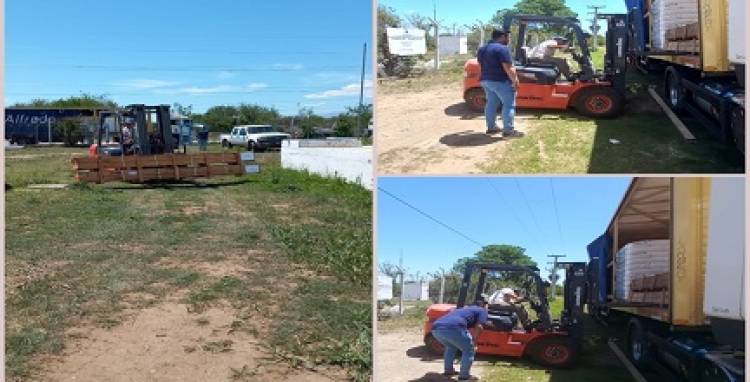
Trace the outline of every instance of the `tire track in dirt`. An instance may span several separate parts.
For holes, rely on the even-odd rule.
[[[489,136],[485,134],[486,126],[483,114],[471,111],[464,105],[460,88],[453,86],[441,86],[414,93],[379,93],[375,113],[377,117],[376,135],[378,155],[378,170],[380,174],[454,174],[483,173],[482,166],[493,158],[497,158],[509,141],[501,139],[499,135]],[[527,131],[526,120],[516,118],[516,128],[521,131]]]

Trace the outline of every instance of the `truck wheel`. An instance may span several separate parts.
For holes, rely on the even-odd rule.
[[[485,91],[481,88],[471,88],[464,93],[464,98],[469,108],[473,111],[480,112],[484,112],[486,101]]]
[[[256,145],[254,141],[248,141],[247,144],[247,150],[251,151],[255,151]]]
[[[232,144],[227,140],[222,140],[222,147],[227,148],[231,148],[232,146]]]
[[[665,73],[665,97],[670,108],[675,111],[682,109],[686,98],[684,90],[681,83],[682,77],[678,71],[672,67],[669,67]]]
[[[745,154],[745,121],[744,108],[740,107],[736,107],[731,111],[730,122],[732,138],[734,142],[737,149],[743,154]]]
[[[438,341],[431,333],[430,333],[425,336],[424,341],[427,348],[430,353],[437,355],[442,355],[445,351],[443,344]]]
[[[557,368],[564,368],[570,366],[576,359],[577,353],[570,339],[562,336],[550,336],[552,337],[543,338],[533,342],[529,346],[527,353],[532,359],[536,363],[543,366]]]
[[[627,332],[627,351],[628,357],[636,367],[642,368],[647,365],[648,361],[651,357],[651,353],[646,334],[646,331],[644,326],[639,319],[630,319]]]
[[[593,86],[588,88],[583,89],[580,94],[576,96],[573,106],[578,113],[585,116],[595,118],[608,118],[618,115],[622,109],[624,101],[622,97],[611,87],[597,86]]]

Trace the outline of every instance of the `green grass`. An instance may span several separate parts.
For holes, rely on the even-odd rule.
[[[562,113],[549,113],[537,111],[519,111],[517,115],[529,118],[524,121],[529,127],[527,137],[511,141],[497,158],[484,166],[482,170],[493,173],[744,173],[744,159],[731,146],[713,139],[702,126],[688,125],[697,138],[694,142],[684,140],[668,118],[647,92],[647,88],[651,83],[649,79],[636,73],[629,73],[628,99],[625,110],[618,118],[596,120],[583,117],[571,111]]]
[[[608,347],[607,339],[618,334],[611,329],[605,328],[585,316],[584,321],[586,333],[582,352],[577,362],[573,367],[566,369],[547,369],[526,360],[487,358],[490,364],[484,370],[483,380],[495,382],[600,382],[605,374],[608,382],[631,382],[633,378]],[[550,310],[553,317],[559,317],[559,312],[562,308],[562,298],[558,298],[550,303]]]
[[[200,312],[214,304],[230,304],[238,313],[232,328],[260,336],[267,346],[291,357],[322,365],[341,365],[357,380],[369,379],[371,367],[370,312],[371,242],[371,193],[358,186],[278,167],[278,154],[260,154],[261,174],[235,178],[213,179],[193,185],[163,187],[116,184],[100,185],[80,185],[60,190],[31,190],[23,188],[30,183],[73,183],[69,160],[72,155],[85,155],[85,149],[51,148],[30,148],[7,153],[16,157],[6,161],[6,181],[14,188],[6,194],[6,367],[10,381],[33,378],[42,356],[60,354],[70,339],[65,330],[76,328],[117,326],[123,318],[123,307],[147,307],[178,291],[185,291],[185,300],[200,326]],[[190,266],[193,262],[236,263],[249,271],[225,276],[212,275]],[[289,331],[316,340],[312,343],[279,342],[277,333]],[[268,326],[255,325],[260,317],[275,317]],[[231,348],[230,346],[209,346],[209,351]],[[140,294],[150,294],[154,299],[131,298]],[[325,296],[310,295],[311,291],[327,291]],[[164,266],[164,262],[186,266]],[[298,241],[296,235],[312,241]]]

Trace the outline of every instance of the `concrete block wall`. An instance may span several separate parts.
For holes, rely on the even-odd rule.
[[[358,140],[346,139],[342,140],[332,139],[325,140],[287,140],[282,143],[281,152],[281,159],[282,167],[299,170],[305,170],[322,176],[343,178],[350,182],[357,183],[368,189],[373,190],[373,153],[372,146],[361,146]]]

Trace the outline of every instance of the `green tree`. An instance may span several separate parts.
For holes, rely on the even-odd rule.
[[[416,62],[413,57],[393,55],[389,53],[386,28],[391,27],[401,27],[403,22],[401,18],[395,14],[395,9],[381,5],[378,6],[377,28],[377,62],[383,65],[383,71],[385,75],[392,76],[396,75],[401,76],[408,76]]]
[[[117,107],[117,104],[113,101],[109,99],[104,95],[96,95],[84,93],[83,94],[54,100],[34,99],[28,102],[22,102],[16,103],[12,106],[21,107],[57,108],[104,108],[109,109]]]
[[[66,146],[75,146],[84,139],[85,134],[85,130],[83,125],[83,121],[78,118],[65,118],[55,123],[54,128],[57,134],[63,137],[63,144]]]
[[[236,107],[223,105],[221,106],[214,106],[208,109],[204,114],[195,116],[193,117],[196,122],[204,123],[212,127],[213,131],[218,131],[227,132],[231,130],[234,125],[239,124],[239,114]]]
[[[525,254],[525,249],[519,246],[507,245],[489,245],[484,247],[472,256],[462,258],[456,261],[452,269],[453,272],[462,274],[467,263],[491,263],[519,265],[536,266],[536,263],[529,256]]]
[[[490,23],[498,27],[502,27],[504,17],[509,14],[537,15],[552,16],[578,16],[575,12],[566,5],[565,0],[520,0],[511,9],[502,9],[498,10],[491,20]]]

